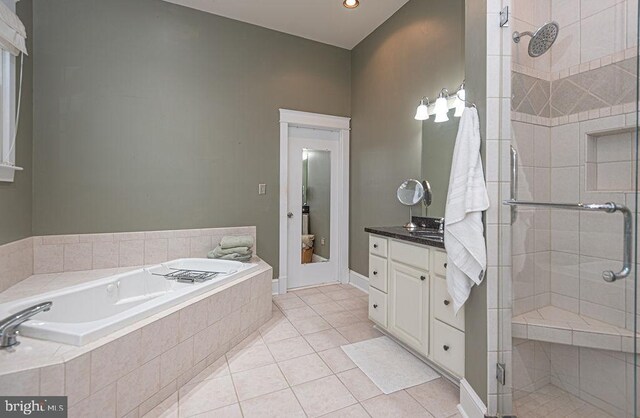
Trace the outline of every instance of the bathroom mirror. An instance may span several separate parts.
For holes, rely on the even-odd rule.
[[[397,190],[397,197],[401,204],[409,207],[409,222],[403,226],[408,229],[415,229],[416,225],[412,221],[412,207],[422,201],[425,196],[425,189],[423,185],[420,181],[413,179],[408,179],[401,184]]]
[[[301,234],[302,244],[301,263],[305,264],[328,261],[330,257],[330,230],[331,220],[330,216],[331,202],[331,151],[312,149],[304,149],[302,156],[302,217]]]
[[[422,125],[422,148],[421,171],[421,178],[428,179],[432,192],[432,202],[430,206],[424,206],[422,209],[422,214],[430,217],[444,217],[453,152],[458,129],[459,119],[450,114],[449,122],[436,123],[431,119],[424,121]]]

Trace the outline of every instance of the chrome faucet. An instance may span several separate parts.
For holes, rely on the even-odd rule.
[[[17,328],[23,323],[27,321],[37,314],[41,312],[49,311],[53,303],[49,301],[47,302],[43,302],[25,309],[10,316],[0,321],[0,349],[14,346],[19,344],[17,338],[18,332]]]
[[[445,218],[441,218],[437,220],[438,224],[439,224],[438,233],[444,233],[445,222]]]

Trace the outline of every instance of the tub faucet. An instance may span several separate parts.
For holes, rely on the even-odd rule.
[[[49,311],[53,303],[49,301],[47,302],[43,302],[25,309],[1,320],[0,321],[0,348],[8,348],[19,344],[17,338],[18,332],[17,328],[32,317],[40,312]]]

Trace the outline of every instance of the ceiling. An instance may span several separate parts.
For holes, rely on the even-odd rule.
[[[347,49],[353,48],[405,4],[409,0],[361,0],[358,8],[350,10],[343,7],[342,0],[164,0],[169,2],[275,30]]]

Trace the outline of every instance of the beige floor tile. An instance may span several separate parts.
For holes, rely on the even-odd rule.
[[[235,353],[247,348],[253,347],[258,345],[265,344],[259,332],[256,331],[238,343],[234,346],[230,348],[229,353]]]
[[[261,327],[260,332],[263,339],[266,343],[283,340],[289,338],[295,337],[300,335],[298,332],[293,326],[286,318],[282,318],[280,321],[275,324],[269,324],[269,326],[265,326]]]
[[[322,316],[328,314],[345,311],[345,309],[333,301],[328,302],[315,305],[311,305],[312,309]]]
[[[319,315],[310,307],[306,305],[305,306],[292,309],[287,309],[283,311],[285,316],[291,321],[296,320],[313,317],[317,317]]]
[[[305,302],[297,296],[293,295],[294,296],[289,298],[283,299],[274,299],[274,301],[278,307],[284,310],[303,307],[306,306]]]
[[[322,351],[343,345],[349,344],[349,342],[338,332],[334,329],[330,329],[303,336],[315,351]]]
[[[351,295],[348,290],[341,289],[337,289],[337,290],[331,292],[325,293],[331,300],[335,301],[347,299],[351,297]]]
[[[227,354],[227,359],[231,373],[234,373],[251,369],[274,363],[275,361],[266,345],[262,343],[237,351],[231,352]]]
[[[307,382],[331,375],[332,371],[328,367],[317,354],[314,353],[309,355],[304,356],[278,363],[279,366],[287,380],[291,386]]]
[[[322,418],[369,418],[370,416],[360,404],[356,404],[345,408],[322,416]]]
[[[179,413],[180,417],[187,417],[220,408],[224,406],[230,405],[238,402],[233,384],[230,376],[224,376],[222,377],[206,380],[202,382],[190,385],[185,385],[179,392]]]
[[[142,417],[143,418],[179,418],[178,407],[178,395],[179,394],[175,393],[163,401]]]
[[[323,360],[331,369],[335,373],[339,373],[343,371],[352,369],[357,367],[356,365],[341,348],[337,347],[332,349],[331,349],[320,352],[318,354]]]
[[[350,311],[342,311],[321,316],[332,326],[336,328],[342,327],[354,324],[363,321],[359,318]]]
[[[317,289],[321,292],[326,294],[329,293],[341,290],[343,290],[343,289],[340,284],[334,284],[326,285],[322,286],[318,286]]]
[[[242,411],[245,418],[275,418],[288,417],[292,418],[299,417],[305,417],[305,414],[301,406],[291,390],[288,388],[283,390],[241,402]]]
[[[368,305],[366,308],[362,308],[348,311],[355,316],[358,321],[371,321],[369,320],[368,309]]]
[[[358,368],[347,370],[336,375],[358,401],[363,401],[380,395],[383,393],[368,376],[367,376]]]
[[[353,310],[367,308],[368,306],[368,301],[363,299],[364,298],[356,298],[352,297],[352,298],[342,300],[335,302],[337,303],[344,308],[348,310]]]
[[[304,296],[315,294],[319,294],[321,293],[318,287],[310,287],[312,288],[308,288],[293,290],[292,293],[299,297]]]
[[[444,378],[440,378],[405,390],[435,417],[449,417],[457,412],[457,405],[459,397],[459,389]]]
[[[404,391],[400,391],[387,395],[381,395],[363,402],[362,405],[373,418],[386,417],[392,418],[403,417],[432,417],[432,415],[410,396]]]
[[[190,417],[188,418],[242,418],[243,416],[239,404],[234,404],[225,407],[210,411]]]
[[[315,294],[313,295],[309,295],[301,296],[300,299],[302,299],[307,305],[312,306],[327,303],[333,301],[325,295],[323,294]]]
[[[188,384],[192,384],[218,377],[230,375],[230,371],[228,366],[226,357],[224,355],[219,359],[199,373],[188,382]]]
[[[276,364],[269,365],[233,374],[232,378],[238,397],[240,401],[246,400],[289,387],[287,381]]]
[[[297,385],[292,388],[301,405],[309,416],[315,417],[339,410],[358,402],[334,374],[324,378]]]
[[[375,329],[372,324],[366,322],[363,322],[343,327],[337,328],[337,331],[346,338],[349,342],[353,343],[363,341],[369,339],[376,338],[382,336],[383,334]]]
[[[318,316],[300,319],[291,319],[293,326],[303,335],[317,332],[325,330],[332,328],[330,324],[323,319],[318,314]]]
[[[291,338],[279,341],[272,342],[267,344],[268,347],[276,361],[283,361],[313,353],[315,351],[301,335],[297,337]]]

